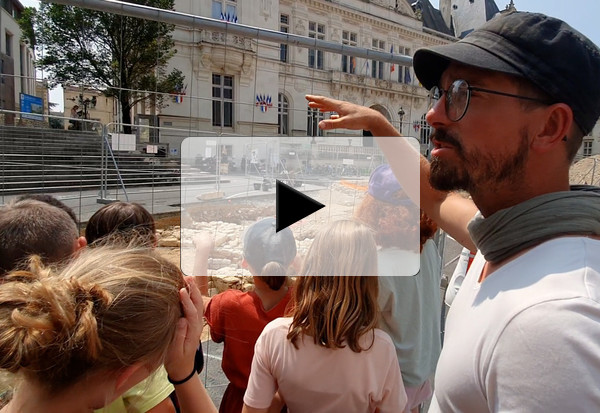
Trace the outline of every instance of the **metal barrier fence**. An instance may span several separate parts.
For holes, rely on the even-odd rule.
[[[296,227],[299,251],[305,253],[316,230],[328,219],[352,216],[363,196],[370,172],[386,160],[368,135],[349,131],[323,133],[316,125],[325,115],[309,110],[302,97],[306,93],[323,94],[368,105],[380,111],[404,134],[414,136],[423,149],[427,146],[430,129],[424,120],[426,109],[426,93],[410,75],[410,57],[399,54],[244,26],[168,11],[153,11],[142,6],[112,1],[85,0],[58,0],[59,3],[168,22],[176,25],[182,35],[177,40],[183,58],[191,60],[199,67],[223,68],[201,75],[189,72],[189,93],[160,93],[150,90],[127,90],[143,96],[164,98],[166,108],[153,108],[149,112],[140,104],[135,109],[135,124],[125,125],[110,103],[105,121],[42,115],[33,122],[29,113],[0,109],[0,204],[29,191],[53,194],[75,210],[80,222],[84,222],[105,203],[120,199],[141,203],[153,214],[180,213],[182,230],[175,245],[180,244],[182,270],[193,273],[194,237],[199,231],[211,231],[219,250],[209,263],[209,275],[241,276],[237,286],[241,287],[249,273],[241,269],[239,247],[244,227],[258,218],[274,214],[274,181],[279,180],[319,198],[330,207]],[[302,64],[282,62],[277,55],[282,45],[332,53],[337,68],[318,69],[307,66],[305,54]],[[207,361],[204,378],[216,403],[225,385],[223,377],[218,375],[219,353],[210,342],[205,342]],[[598,184],[596,158],[576,183]],[[423,32],[422,37],[433,43],[443,42],[438,34]],[[449,242],[443,233],[437,240],[442,255]],[[67,129],[50,129],[51,119],[60,120]],[[185,148],[190,139],[201,145],[196,152]],[[235,73],[236,87],[227,85],[229,71]],[[200,56],[193,51],[198,45],[212,52]],[[94,90],[92,85],[80,85],[81,94]],[[197,92],[213,87],[212,98]],[[255,88],[241,89],[241,83],[252,81]],[[386,104],[379,104],[377,99],[383,96]],[[458,256],[447,260],[448,267]],[[374,77],[373,64],[378,67]]]
[[[340,180],[366,180],[372,169],[385,161],[377,147],[354,146],[348,141],[360,140],[360,136],[335,138],[340,144],[311,143],[312,137],[243,136],[209,131],[133,125],[133,134],[122,134],[122,125],[114,123],[105,124],[82,119],[76,120],[82,125],[76,130],[48,128],[48,116],[40,115],[40,121],[20,125],[19,121],[30,114],[0,110],[0,114],[9,112],[15,117],[17,126],[0,125],[0,202],[5,203],[12,198],[28,192],[46,192],[77,202],[73,206],[81,220],[85,221],[94,212],[93,203],[103,204],[112,200],[129,200],[147,196],[152,201],[158,199],[156,193],[173,192],[169,197],[178,198],[177,191],[181,182],[188,184],[201,182],[207,192],[218,190],[222,176],[242,176],[254,180],[281,180],[295,184],[315,182],[325,186]],[[181,145],[176,142],[190,137],[209,138],[202,154],[182,161]],[[150,134],[168,137],[176,143],[141,142],[139,137]],[[145,203],[152,212],[175,212],[174,208]],[[178,199],[170,199],[167,205],[179,205]],[[68,122],[70,118],[53,117]]]
[[[193,60],[198,57],[191,48],[200,45],[213,51],[201,64],[214,67],[222,64],[222,71],[200,75],[189,73],[189,94],[161,94],[168,107],[147,110],[140,104],[134,110],[134,124],[124,125],[118,111],[110,110],[102,122],[82,118],[60,118],[69,129],[50,129],[47,115],[40,122],[18,124],[32,114],[13,112],[14,123],[0,128],[1,164],[0,203],[26,192],[44,192],[53,194],[75,210],[82,223],[105,203],[115,200],[138,202],[154,214],[181,212],[181,232],[175,235],[175,245],[181,245],[181,267],[187,273],[193,272],[194,236],[204,230],[213,234],[217,248],[209,263],[209,275],[239,276],[236,286],[241,287],[249,273],[241,268],[240,243],[244,228],[258,218],[274,215],[274,182],[279,180],[317,199],[328,206],[294,227],[300,254],[305,254],[314,236],[327,220],[351,217],[364,196],[370,172],[386,160],[369,135],[359,131],[335,131],[323,133],[317,123],[327,115],[308,109],[303,97],[307,93],[324,94],[369,105],[380,111],[405,134],[415,136],[414,145],[425,144],[429,131],[423,119],[426,108],[426,92],[418,85],[409,71],[400,76],[385,65],[385,75],[373,77],[368,63],[410,65],[410,57],[385,51],[355,47],[293,35],[268,37],[268,33],[249,29],[236,35],[234,26],[189,15],[185,21],[172,21],[189,41],[177,43],[183,57]],[[338,70],[317,70],[304,64],[282,63],[276,57],[280,44],[325,51],[334,55]],[[204,378],[214,400],[218,403],[225,381],[218,365],[219,349],[209,342],[204,342],[207,356]],[[103,8],[107,4],[133,8],[124,14],[149,18],[138,6],[119,2],[61,1],[59,3]],[[352,73],[340,71],[342,57],[361,59]],[[229,88],[227,75],[228,69],[235,73],[236,87]],[[141,96],[156,97],[157,91],[129,90]],[[92,85],[81,85],[81,95],[92,91]],[[211,88],[213,92],[211,99],[197,92]],[[255,87],[243,89],[240,84],[253,80]],[[433,42],[439,41],[434,34],[422,34]],[[385,96],[386,104],[378,103],[378,96]],[[191,142],[196,143],[193,150],[186,146]],[[275,93],[263,93],[264,88]],[[201,24],[215,24],[207,28]]]

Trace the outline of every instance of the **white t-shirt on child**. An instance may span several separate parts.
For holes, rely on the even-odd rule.
[[[393,343],[387,334],[378,329],[361,337],[362,348],[368,348],[374,336],[373,345],[367,350],[356,354],[348,347],[337,349],[328,349],[314,344],[312,337],[305,336],[302,340],[298,340],[298,349],[286,338],[292,318],[278,318],[267,325],[256,343],[249,383],[244,399],[245,404],[254,408],[261,409],[269,407],[277,389],[285,401],[290,413],[310,412],[314,413],[365,412],[373,412],[378,408],[381,413],[395,413],[402,412],[407,400]]]

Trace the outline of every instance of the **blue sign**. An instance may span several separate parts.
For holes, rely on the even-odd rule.
[[[43,99],[39,97],[34,96],[22,93],[20,93],[20,111],[25,113],[21,114],[22,118],[43,121],[44,108]]]

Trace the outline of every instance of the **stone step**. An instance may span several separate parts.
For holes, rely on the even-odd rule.
[[[180,160],[136,152],[114,152],[114,158],[102,159],[102,137],[94,132],[88,132],[33,128],[0,126],[0,195],[37,191],[47,191],[54,189],[79,191],[100,188],[102,177],[106,178],[107,189],[120,186],[119,174],[126,187],[135,186],[147,186],[180,185]],[[199,184],[215,182],[214,174],[190,178],[191,182]],[[115,162],[118,167],[118,174],[115,168]],[[107,170],[102,172],[103,165]]]

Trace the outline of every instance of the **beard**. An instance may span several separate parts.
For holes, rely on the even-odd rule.
[[[435,189],[445,191],[464,190],[470,193],[477,192],[478,188],[493,187],[502,184],[515,184],[521,180],[524,172],[525,164],[528,158],[529,142],[526,130],[522,129],[520,133],[520,144],[514,153],[506,154],[502,153],[490,154],[483,153],[481,150],[475,149],[469,151],[465,149],[457,138],[443,130],[436,130],[431,138],[452,145],[458,157],[458,161],[432,157],[430,168],[430,184]]]

